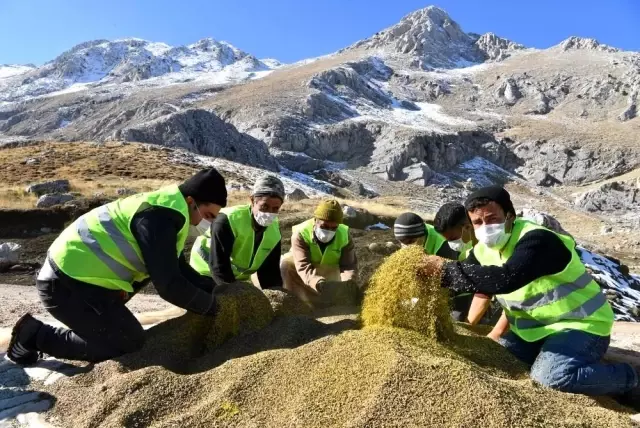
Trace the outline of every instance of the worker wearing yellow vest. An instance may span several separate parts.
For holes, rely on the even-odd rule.
[[[457,260],[465,260],[477,242],[473,229],[465,208],[462,204],[455,202],[450,202],[442,205],[434,217],[433,229],[445,238],[450,248],[458,254]],[[492,297],[479,293],[452,293],[452,303],[451,314],[453,319],[457,321],[466,321],[473,325],[478,324],[483,318],[490,306]],[[485,319],[484,322],[495,324],[500,312]]]
[[[250,198],[251,204],[237,206],[222,210],[207,233],[197,239],[191,252],[190,265],[202,275],[212,277],[217,286],[238,281],[247,281],[252,279],[258,282],[261,288],[269,288],[282,287],[282,279],[280,273],[281,237],[278,219],[278,214],[283,203],[285,195],[284,185],[280,179],[272,175],[267,175],[256,180]]]
[[[190,229],[205,230],[226,204],[227,195],[224,178],[213,168],[201,171],[180,185],[172,185],[153,192],[134,195],[97,208],[81,216],[58,236],[49,249],[47,258],[38,275],[36,285],[42,302],[51,315],[69,328],[54,328],[35,319],[29,314],[24,315],[14,327],[7,355],[14,362],[25,365],[35,363],[42,352],[58,358],[91,361],[101,361],[140,349],[144,342],[144,329],[124,304],[150,280],[162,298],[175,305],[199,314],[216,315],[216,300],[213,293],[214,282],[202,277],[189,266],[182,254]]]
[[[315,210],[313,218],[293,227],[290,252],[282,258],[281,269],[285,288],[296,295],[311,307],[329,306],[335,304],[351,304],[356,302],[359,292],[357,285],[357,259],[354,244],[347,226],[343,224],[343,211],[337,200],[327,200],[320,203]]]
[[[479,242],[464,262],[448,262],[441,266],[442,259],[427,258],[420,269],[428,273],[442,268],[442,285],[459,292],[479,292],[496,296],[503,308],[510,331],[500,338],[499,342],[518,358],[531,366],[531,377],[540,384],[563,391],[591,395],[615,395],[637,390],[638,374],[632,366],[627,364],[604,364],[600,362],[608,347],[614,318],[612,309],[597,283],[592,278],[581,261],[572,238],[551,231],[527,220],[517,219],[509,193],[501,187],[492,186],[475,191],[466,200],[465,205]]]

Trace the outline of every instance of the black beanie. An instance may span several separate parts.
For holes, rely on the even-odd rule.
[[[213,203],[225,207],[227,203],[227,191],[225,181],[222,175],[214,168],[201,170],[180,185],[179,188],[184,197],[190,196],[198,202],[205,203]]]
[[[487,186],[479,189],[471,193],[467,198],[465,202],[465,207],[468,212],[474,201],[484,199],[495,202],[504,210],[505,214],[511,212],[514,216],[516,213],[508,192],[500,186]]]
[[[397,239],[410,238],[419,238],[425,236],[426,230],[424,220],[415,213],[407,212],[398,216],[394,223],[394,234]]]

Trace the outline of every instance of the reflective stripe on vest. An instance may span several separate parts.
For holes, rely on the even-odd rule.
[[[262,239],[257,250],[254,251],[255,235],[253,224],[251,209],[250,205],[242,205],[221,210],[227,217],[234,236],[234,243],[230,260],[232,270],[236,280],[246,280],[261,267],[265,260],[281,239],[279,224],[277,220],[265,229]],[[191,252],[190,265],[202,275],[211,275],[208,264],[211,242],[210,231],[197,239]]]
[[[342,251],[349,243],[349,228],[345,225],[339,225],[334,238],[325,248],[324,252],[321,251],[320,246],[315,239],[314,234],[315,220],[311,219],[292,227],[293,234],[298,233],[309,247],[311,262],[314,265],[325,265],[338,266],[340,262]]]
[[[436,255],[442,246],[446,242],[446,238],[436,231],[433,225],[425,224],[425,230],[426,236],[424,248],[426,253],[429,255]]]
[[[189,213],[186,201],[176,186],[170,186],[154,192],[145,193],[118,200],[97,208],[83,215],[61,233],[51,246],[48,255],[53,263],[65,274],[79,281],[111,289],[133,292],[132,283],[141,281],[149,277],[142,258],[138,244],[130,230],[130,223],[137,212],[149,206],[156,206],[173,209],[181,214],[186,221],[177,236],[176,245],[177,256],[183,251],[189,228]]]
[[[553,318],[543,319],[535,319],[517,318],[512,315],[506,315],[511,325],[515,325],[519,330],[528,329],[534,329],[551,325],[560,321],[569,320],[581,320],[595,313],[607,303],[607,300],[603,293],[598,293],[574,310],[566,312]]]
[[[511,330],[525,341],[531,342],[539,340],[553,333],[568,329],[581,330],[595,335],[606,336],[610,334],[614,317],[612,309],[597,283],[592,278],[586,270],[575,250],[575,243],[572,238],[549,231],[557,236],[571,253],[571,260],[562,272],[541,277],[519,289],[504,295],[498,295],[497,299],[503,308],[511,326]],[[482,266],[501,266],[511,257],[519,240],[529,232],[536,230],[549,230],[534,223],[520,219],[516,219],[509,240],[501,250],[494,250],[481,243],[474,246],[474,255]]]

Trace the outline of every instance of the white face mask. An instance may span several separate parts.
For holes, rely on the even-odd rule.
[[[475,230],[475,234],[478,241],[483,243],[491,248],[498,249],[502,248],[507,242],[511,234],[506,232],[506,223],[500,223],[498,224],[483,225],[476,229]]]
[[[273,213],[259,212],[257,212],[254,216],[255,220],[259,225],[263,227],[267,227],[273,223],[278,217],[278,215]]]
[[[323,229],[316,226],[315,231],[315,235],[318,240],[322,243],[327,243],[329,242],[335,237],[336,231]]]
[[[203,218],[198,225],[195,226],[199,233],[200,234],[204,234],[210,230],[211,226],[211,222]]]
[[[451,241],[448,241],[449,246],[455,251],[457,251],[459,252],[463,250],[466,244],[462,239],[462,238],[459,239]]]

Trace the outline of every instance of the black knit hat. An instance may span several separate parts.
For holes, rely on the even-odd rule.
[[[491,201],[496,202],[504,210],[505,214],[511,213],[515,216],[515,210],[509,194],[505,189],[500,186],[487,186],[479,189],[470,194],[465,201],[465,207],[467,211],[471,211]]]
[[[394,234],[397,239],[410,238],[419,238],[425,236],[425,224],[423,219],[415,213],[407,212],[400,215],[394,222]]]
[[[215,168],[201,170],[180,185],[179,188],[184,197],[190,196],[198,202],[203,203],[213,203],[225,207],[227,203],[227,191],[224,178]]]

